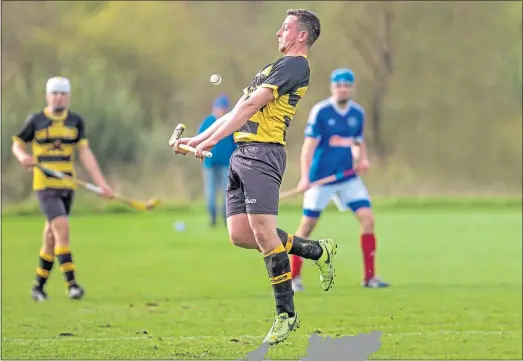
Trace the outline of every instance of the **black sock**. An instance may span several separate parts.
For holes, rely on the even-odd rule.
[[[64,279],[68,287],[76,285],[75,274],[75,265],[73,262],[72,255],[69,247],[57,247],[55,250],[55,254],[57,258],[60,265],[60,269],[64,276]]]
[[[42,289],[47,281],[54,264],[54,255],[48,254],[41,250],[39,257],[39,265],[36,270],[37,274],[35,282],[35,286],[36,286]]]
[[[275,298],[277,314],[288,313],[290,317],[294,317],[294,303],[293,299],[294,293],[292,289],[290,263],[288,255],[282,244],[280,246],[264,255],[264,259],[269,277],[271,281]]]
[[[277,233],[281,241],[284,246],[287,253],[295,255],[306,259],[317,260],[322,256],[323,250],[318,241],[310,240],[305,239],[294,235],[289,234],[281,229],[277,229]]]

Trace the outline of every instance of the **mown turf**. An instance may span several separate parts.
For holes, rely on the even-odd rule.
[[[209,230],[203,214],[152,213],[87,216],[76,216],[72,222],[72,247],[78,268],[78,279],[86,287],[87,295],[83,301],[71,301],[66,298],[62,277],[55,269],[48,286],[51,300],[37,305],[28,296],[37,261],[42,222],[38,217],[3,218],[2,227],[2,358],[15,359],[238,359],[258,347],[271,325],[274,302],[263,261],[258,253],[231,247],[225,229]],[[384,210],[377,214],[379,275],[394,284],[391,289],[369,290],[360,287],[361,263],[357,226],[349,214],[327,213],[314,236],[331,236],[339,242],[335,288],[328,292],[321,291],[315,266],[307,263],[303,273],[307,291],[296,295],[295,301],[303,326],[283,344],[272,349],[268,355],[272,359],[298,359],[305,355],[309,336],[315,331],[328,336],[350,335],[377,330],[383,332],[381,350],[369,358],[378,359],[522,359],[521,212],[516,210],[494,211],[479,210],[461,211],[437,209]],[[301,214],[287,211],[281,218],[280,226],[291,231],[295,230]],[[186,221],[187,231],[180,233],[172,229],[173,221]]]

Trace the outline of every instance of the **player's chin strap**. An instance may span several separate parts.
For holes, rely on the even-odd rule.
[[[322,178],[310,184],[310,188],[317,186],[333,182],[357,173],[357,169],[352,169],[341,172],[339,172],[330,176]],[[281,200],[287,198],[303,193],[305,191],[298,188],[295,188],[290,190],[286,191],[280,193],[279,199]]]

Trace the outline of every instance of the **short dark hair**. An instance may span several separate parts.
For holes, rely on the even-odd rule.
[[[285,13],[289,16],[296,16],[301,30],[307,32],[308,36],[307,44],[310,48],[314,42],[319,38],[321,30],[320,23],[318,16],[312,12],[308,10],[304,9],[290,9]]]

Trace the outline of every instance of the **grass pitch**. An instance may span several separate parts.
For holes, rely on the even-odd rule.
[[[56,264],[47,287],[51,299],[40,305],[31,300],[29,293],[36,266],[41,235],[42,217],[4,217],[2,225],[2,359],[240,359],[259,346],[271,325],[274,302],[264,263],[258,253],[230,246],[224,225],[211,231],[204,215],[160,212],[146,214],[124,214],[78,215],[72,219],[72,247],[79,282],[86,288],[86,297],[80,301],[67,300],[63,280]],[[359,286],[362,268],[357,225],[350,215],[330,211],[324,215],[314,236],[335,238],[339,246],[336,283],[330,292],[322,292],[316,267],[310,262],[304,265],[305,292],[296,294],[295,301],[303,326],[283,344],[273,348],[268,355],[271,359],[298,359],[305,355],[309,336],[315,331],[327,336],[349,335],[377,330],[383,332],[381,349],[371,359],[522,359],[522,253],[521,212],[517,210],[441,209],[382,210],[377,212],[378,274],[394,285],[389,289],[368,290]],[[281,214],[280,227],[294,232],[301,214],[298,210]],[[186,232],[178,232],[173,229],[174,221],[186,221]]]

